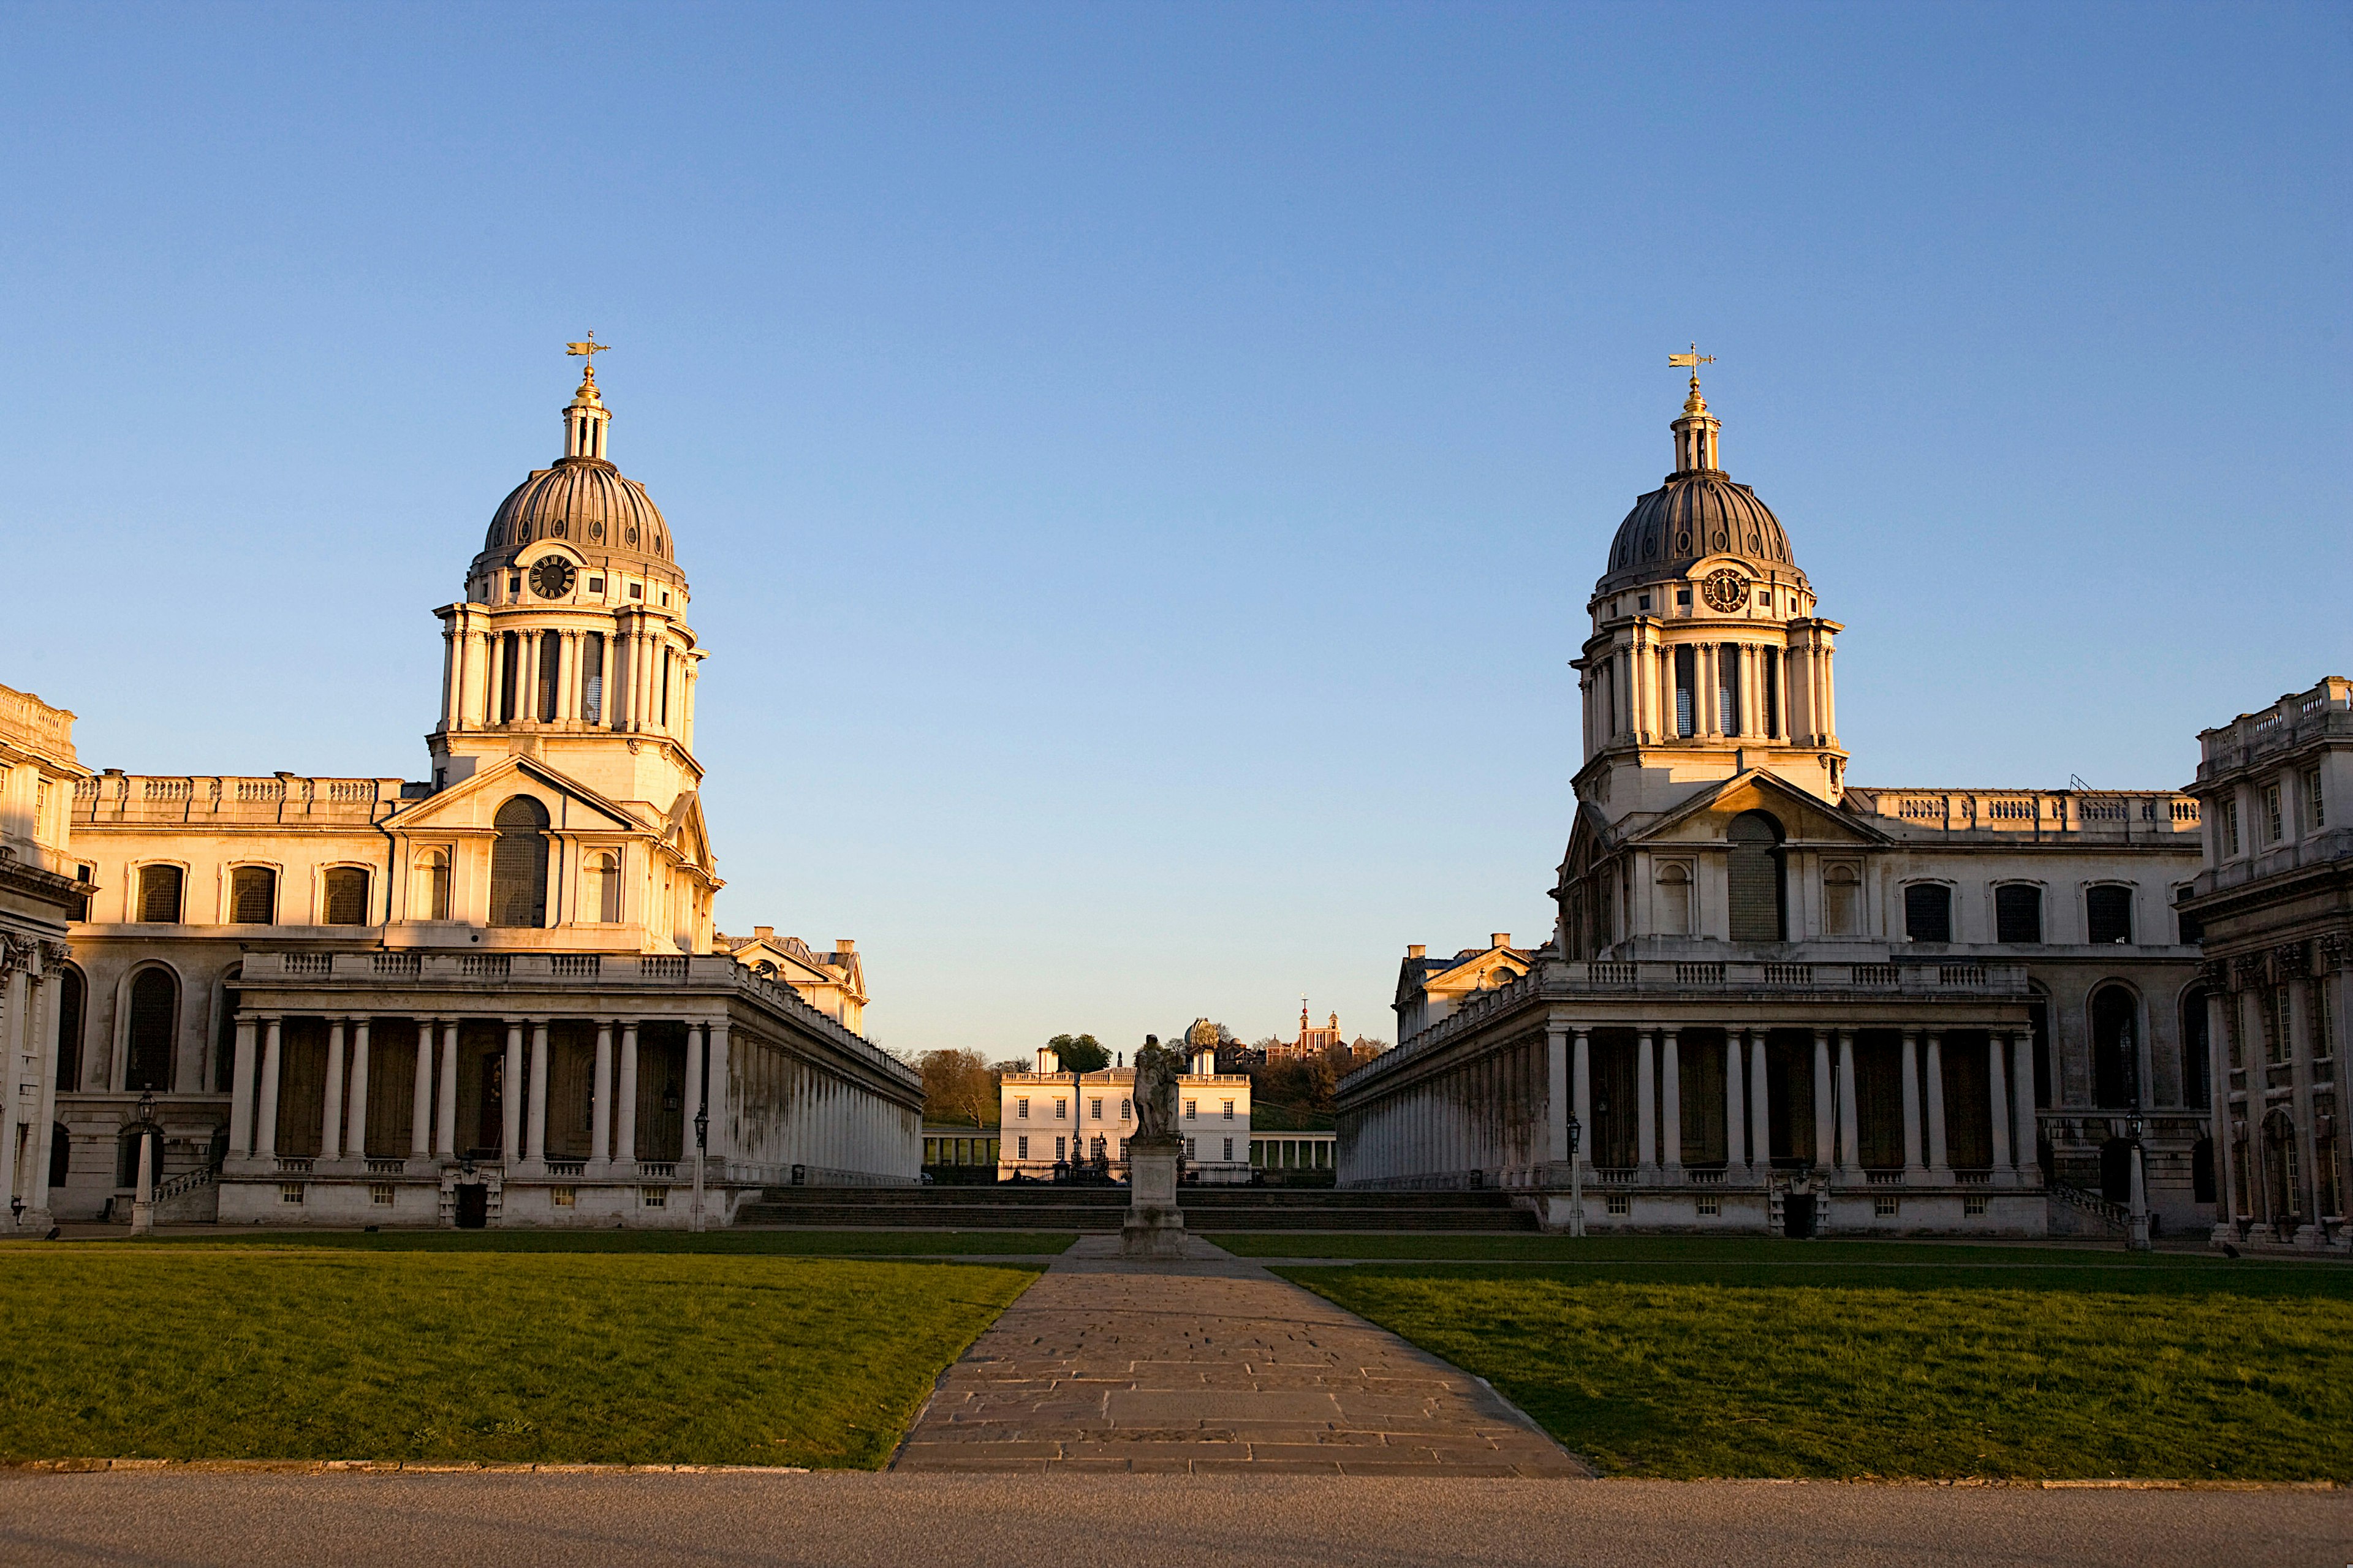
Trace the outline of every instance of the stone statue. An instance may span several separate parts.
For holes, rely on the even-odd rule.
[[[1161,1047],[1155,1036],[1147,1036],[1145,1045],[1135,1053],[1134,1094],[1138,1142],[1176,1140],[1177,1133],[1179,1081],[1186,1061],[1180,1051]]]

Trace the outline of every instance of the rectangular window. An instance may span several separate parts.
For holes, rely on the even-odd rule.
[[[2312,981],[2308,990],[2312,1019],[2311,1023],[2312,1054],[2316,1058],[2326,1060],[2333,1058],[2335,1053],[2333,1022],[2329,1006],[2327,980]]]
[[[576,1188],[573,1186],[564,1185],[551,1188],[551,1199],[553,1206],[562,1208],[569,1208],[576,1206]]]
[[[1185,1157],[1189,1161],[1196,1158],[1196,1139],[1187,1138],[1185,1142]]]
[[[1193,1100],[1187,1100],[1184,1103],[1184,1115],[1186,1120],[1194,1120],[1198,1118],[1198,1101]]]
[[[2128,943],[2132,941],[2132,889],[2110,885],[2090,888],[2086,892],[2089,942],[2096,944]]]
[[[1098,1098],[1091,1100],[1091,1118],[1099,1121],[1103,1120],[1103,1100]]]
[[[366,870],[354,868],[332,868],[323,874],[324,923],[331,925],[358,926],[366,924],[369,909],[369,876]]]
[[[280,1191],[281,1203],[287,1204],[301,1205],[304,1200],[304,1184],[299,1183],[280,1184]]]
[[[2305,771],[2303,778],[2304,809],[2309,830],[2316,831],[2326,827],[2326,822],[2321,770],[2316,766]]]
[[[1675,732],[1680,737],[1690,737],[1695,733],[1695,689],[1696,682],[1695,650],[1689,646],[1674,648],[1672,660],[1675,697]]]
[[[230,920],[232,923],[263,925],[274,923],[276,873],[268,868],[245,867],[234,869],[231,874],[231,908]]]
[[[1761,695],[1764,706],[1764,733],[1767,738],[1778,738],[1783,734],[1780,710],[1780,682],[1781,651],[1774,648],[1760,649]]]
[[[1017,1098],[1016,1104],[1016,1113],[1017,1119],[1028,1119],[1029,1115],[1029,1101],[1027,1097]]]
[[[1741,734],[1741,645],[1728,643],[1718,646],[1716,652],[1719,732],[1728,737]]]
[[[2222,801],[2222,822],[2223,853],[2226,858],[2236,858],[2241,852],[2241,841],[2238,807],[2235,798]]]
[[[510,601],[519,597],[522,590],[522,578],[520,574],[509,574],[507,583],[507,595]]]
[[[1120,1119],[1123,1122],[1132,1120],[1132,1103],[1130,1100],[1123,1099],[1120,1103]]]
[[[1627,1216],[1630,1211],[1630,1203],[1629,1194],[1620,1193],[1609,1194],[1606,1200],[1606,1212],[1612,1216]]]
[[[1059,1120],[1068,1120],[1068,1100],[1058,1097],[1055,1101],[1054,1119]]]
[[[600,576],[588,578],[586,591],[592,595],[601,595],[605,590],[605,579]]]
[[[2268,842],[2281,842],[2284,836],[2282,786],[2275,783],[2264,787],[2263,797]]]
[[[1987,1199],[1981,1195],[1964,1195],[1964,1217],[1981,1217],[1987,1213]]]
[[[641,1189],[640,1199],[642,1206],[646,1208],[666,1208],[668,1189],[664,1187],[649,1186]]]
[[[1695,1213],[1698,1216],[1704,1217],[1719,1216],[1721,1213],[1721,1200],[1719,1196],[1698,1196],[1694,1201]]]
[[[1926,942],[1951,942],[1951,889],[1940,884],[1919,883],[1907,886],[1905,889],[1906,935],[1909,941]]]
[[[1067,1150],[1067,1137],[1059,1134],[1055,1140],[1055,1159],[1059,1162],[1066,1159]]]
[[[1231,1162],[1233,1158],[1234,1141],[1229,1137],[1222,1140],[1223,1147],[1222,1158],[1228,1162]]]
[[[1235,1110],[1235,1101],[1229,1100],[1222,1101],[1222,1120],[1230,1121],[1234,1119]]]
[[[390,1206],[396,1202],[396,1190],[393,1184],[385,1183],[370,1184],[369,1192],[371,1204],[379,1206]]]
[[[643,587],[641,584],[632,582],[628,586],[628,596],[633,599],[643,597]]]
[[[2010,884],[1995,889],[1996,920],[1996,942],[2003,943],[2039,944],[2042,940],[2041,908],[2041,889],[2028,885]]]
[[[1873,1213],[1875,1217],[1896,1217],[1899,1213],[1900,1198],[1894,1194],[1873,1194]]]
[[[2290,988],[2284,984],[2273,989],[2269,1037],[2270,1059],[2274,1064],[2286,1064],[2292,1058],[2292,1000]]]
[[[177,866],[152,865],[142,868],[140,879],[141,900],[137,919],[143,922],[175,923],[181,920],[183,869]]]

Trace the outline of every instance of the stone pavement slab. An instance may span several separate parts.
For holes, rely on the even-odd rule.
[[[1116,1237],[1087,1237],[1063,1255],[944,1376],[892,1464],[900,1471],[1094,1471],[1487,1477],[1585,1477],[1592,1473],[1482,1382],[1330,1303],[1193,1237],[1181,1260],[1122,1260]]]

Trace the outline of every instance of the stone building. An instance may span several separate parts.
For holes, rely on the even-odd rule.
[[[755,973],[785,984],[852,1031],[862,1030],[862,1010],[868,1000],[860,958],[851,939],[837,938],[832,951],[818,952],[800,937],[777,937],[772,926],[757,926],[749,939],[714,935],[714,950],[728,953]]]
[[[1720,430],[1694,380],[1674,433],[1675,471],[1632,507],[1609,546],[1577,659],[1584,752],[1550,941],[1520,950],[1504,934],[1441,960],[1411,947],[1400,969],[1398,1047],[1344,1079],[1337,1092],[1340,1181],[1363,1187],[1500,1184],[1523,1190],[1550,1225],[1566,1220],[1573,1116],[1592,1225],[1660,1228],[2037,1235],[2056,1224],[2104,1225],[2128,1166],[2114,1157],[2128,1118],[2142,1113],[2156,1207],[2177,1228],[2210,1215],[2195,1171],[2204,1119],[2196,950],[2176,927],[2171,905],[2197,871],[2199,805],[2176,792],[1852,786],[1835,718],[1835,636],[1778,517],[1721,467]]]
[[[2227,1152],[2212,1174],[2221,1189],[2214,1238],[2258,1247],[2352,1250],[2340,1070],[2348,1054],[2347,965],[2353,953],[2353,681],[2334,678],[2202,734],[2194,793],[2204,805],[2204,860],[2181,914],[2202,928],[2210,1080],[2220,1087],[2212,1109],[2214,1146]]]
[[[7,1070],[0,1084],[0,1234],[46,1231],[52,1223],[50,1194],[67,1146],[56,1121],[58,1060],[54,1042],[76,1026],[86,1004],[83,982],[69,960],[68,927],[92,889],[88,869],[74,859],[69,849],[72,791],[88,772],[78,763],[71,736],[73,715],[30,695],[0,686],[0,1061]]]
[[[59,1119],[72,1138],[54,1206],[79,1218],[121,1212],[133,1177],[143,1103],[163,1138],[164,1220],[216,1211],[224,1222],[681,1226],[703,1112],[709,1216],[724,1224],[740,1194],[771,1180],[913,1181],[919,1159],[920,1079],[859,1035],[857,1005],[813,1006],[785,973],[755,973],[715,941],[711,906],[722,884],[702,816],[695,742],[700,642],[667,520],[607,456],[609,416],[591,369],[564,413],[565,457],[522,481],[498,508],[457,601],[439,609],[444,658],[425,782],[273,774],[217,777],[106,773],[78,779],[69,803],[76,853],[97,885],[79,922],[58,1042]]]
[[[1062,1069],[1056,1052],[1050,1047],[1039,1048],[1035,1072],[1005,1072],[1000,1080],[997,1179],[1050,1180],[1058,1164],[1102,1163],[1114,1179],[1124,1179],[1128,1141],[1136,1133],[1132,1095],[1135,1070],[1124,1065],[1123,1052],[1110,1068],[1077,1074]],[[1251,1179],[1250,1079],[1246,1073],[1219,1073],[1213,1048],[1198,1051],[1179,1081],[1179,1131],[1185,1142],[1183,1179],[1212,1184],[1246,1184]]]

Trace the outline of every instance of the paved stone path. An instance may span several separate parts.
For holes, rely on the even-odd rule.
[[[893,1463],[897,1470],[1312,1473],[1398,1476],[1580,1477],[1592,1473],[1480,1381],[1334,1305],[1195,1237],[1183,1262],[1120,1260],[1116,1237],[1085,1237],[1058,1260],[945,1374]]]

